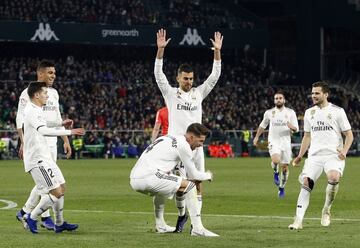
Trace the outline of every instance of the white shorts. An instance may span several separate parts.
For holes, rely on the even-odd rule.
[[[57,147],[56,145],[54,146],[49,146],[50,152],[51,152],[51,156],[55,163],[57,160]]]
[[[280,156],[280,163],[283,164],[290,164],[290,162],[292,158],[292,154],[291,147],[284,149],[279,146],[273,144],[269,144],[268,147],[270,156],[272,156],[275,154],[279,154]]]
[[[30,173],[36,185],[36,186],[40,193],[45,194],[54,189],[59,187],[60,185],[65,183],[65,180],[61,171],[57,165],[52,161],[43,161],[39,163],[38,162],[37,167],[36,167],[32,169],[29,173]]]
[[[170,199],[172,199],[174,195],[178,190],[181,186],[182,178],[173,174],[169,174],[158,171],[156,173],[148,176],[148,177],[141,179],[136,179],[130,178],[130,184],[133,189],[138,192],[152,196],[156,195],[160,195]]]
[[[340,160],[340,159],[337,154],[332,154],[334,155],[310,156],[307,160],[306,158],[305,163],[302,172],[299,176],[299,180],[301,184],[302,184],[305,177],[312,179],[315,183],[324,170],[326,174],[327,173],[331,170],[338,171],[342,177],[345,167],[345,160]]]

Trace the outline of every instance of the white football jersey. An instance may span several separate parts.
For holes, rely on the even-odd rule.
[[[43,108],[48,126],[58,126],[60,125],[58,124],[62,122],[61,114],[59,108],[59,96],[57,90],[51,87],[48,87],[48,95],[49,97],[46,104]],[[24,110],[27,104],[30,100],[29,96],[27,92],[27,88],[22,91],[22,92],[19,98],[18,109],[17,111],[16,122],[17,129],[21,129],[23,125],[24,121]],[[57,141],[57,137],[46,137],[49,146],[56,146]]]
[[[202,123],[202,101],[207,96],[217,83],[221,73],[221,61],[214,61],[211,74],[205,81],[204,83],[197,87],[193,87],[189,92],[185,92],[179,88],[171,87],[162,69],[163,63],[163,59],[156,59],[154,71],[156,81],[163,96],[169,112],[169,126],[168,133],[172,135],[184,135],[188,126],[193,123]]]
[[[305,111],[304,120],[304,132],[310,132],[311,138],[311,142],[309,150],[309,156],[316,155],[323,155],[338,154],[337,149],[343,149],[343,143],[342,132],[351,130],[351,126],[345,113],[344,109],[333,104],[329,103],[329,105],[323,108],[316,106],[311,107]]]
[[[266,129],[269,124],[269,128],[268,139],[269,145],[273,144],[284,150],[291,148],[291,131],[287,124],[288,121],[291,124],[296,127],[296,131],[300,130],[299,129],[297,117],[295,111],[289,108],[285,107],[282,110],[275,107],[267,110],[264,114],[263,119],[259,126]]]
[[[189,144],[183,135],[175,136],[166,135],[158,138],[144,151],[131,171],[130,178],[135,179],[141,179],[160,171],[163,173],[171,173],[175,166],[181,162],[185,169],[188,175],[188,180],[199,180],[199,181],[212,179],[210,173],[205,172],[201,172],[197,170],[193,161],[192,160],[193,152]]]
[[[27,172],[38,165],[40,163],[47,161],[53,161],[48,143],[44,135],[40,133],[39,128],[47,128],[47,123],[45,113],[42,108],[36,105],[31,102],[28,102],[24,110],[24,159],[25,171]],[[48,133],[48,135],[70,135],[72,130],[56,130]]]

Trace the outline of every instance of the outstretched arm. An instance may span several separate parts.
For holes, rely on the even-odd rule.
[[[223,37],[220,32],[215,32],[214,35],[214,39],[210,39],[213,45],[214,53],[214,60],[218,60],[217,61],[221,60],[221,52],[220,52],[222,47]]]
[[[215,32],[214,35],[214,39],[210,39],[213,45],[214,55],[214,61],[212,71],[208,78],[207,78],[203,84],[198,87],[198,88],[201,93],[203,98],[205,98],[211,91],[215,86],[221,74],[221,49],[222,45],[223,37],[220,32]]]
[[[157,44],[158,48],[155,62],[154,71],[155,79],[162,94],[165,97],[169,91],[171,87],[165,75],[162,70],[163,62],[164,49],[169,42],[170,38],[166,40],[166,32],[164,29],[160,29],[157,33]]]
[[[157,46],[158,48],[156,58],[158,59],[162,59],[164,55],[164,50],[167,45],[171,39],[172,38],[166,39],[166,30],[162,29],[160,29],[157,33]]]

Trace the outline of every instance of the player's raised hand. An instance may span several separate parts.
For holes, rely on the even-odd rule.
[[[171,39],[172,38],[166,39],[166,30],[164,29],[160,29],[157,33],[157,47],[160,48],[165,48]]]
[[[223,37],[220,32],[215,32],[214,35],[214,39],[210,39],[212,43],[215,50],[220,50],[222,47]]]
[[[298,156],[292,161],[292,165],[295,167],[297,167],[301,164],[299,164],[302,158]]]
[[[83,128],[74,128],[76,129],[72,129],[71,132],[72,135],[84,135],[85,133],[85,129]]]

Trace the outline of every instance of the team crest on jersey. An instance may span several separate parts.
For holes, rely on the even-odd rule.
[[[272,118],[276,117],[275,116],[276,111],[274,111],[276,110],[272,111]]]
[[[196,97],[197,96],[193,95],[191,96],[192,100],[196,100]]]
[[[313,109],[312,111],[311,109],[310,116],[311,114],[311,119],[314,119],[315,111],[317,111]]]
[[[332,118],[331,114],[330,112],[327,116],[327,117],[330,121]]]
[[[180,98],[181,96],[181,92],[178,90],[176,94],[177,98]]]

